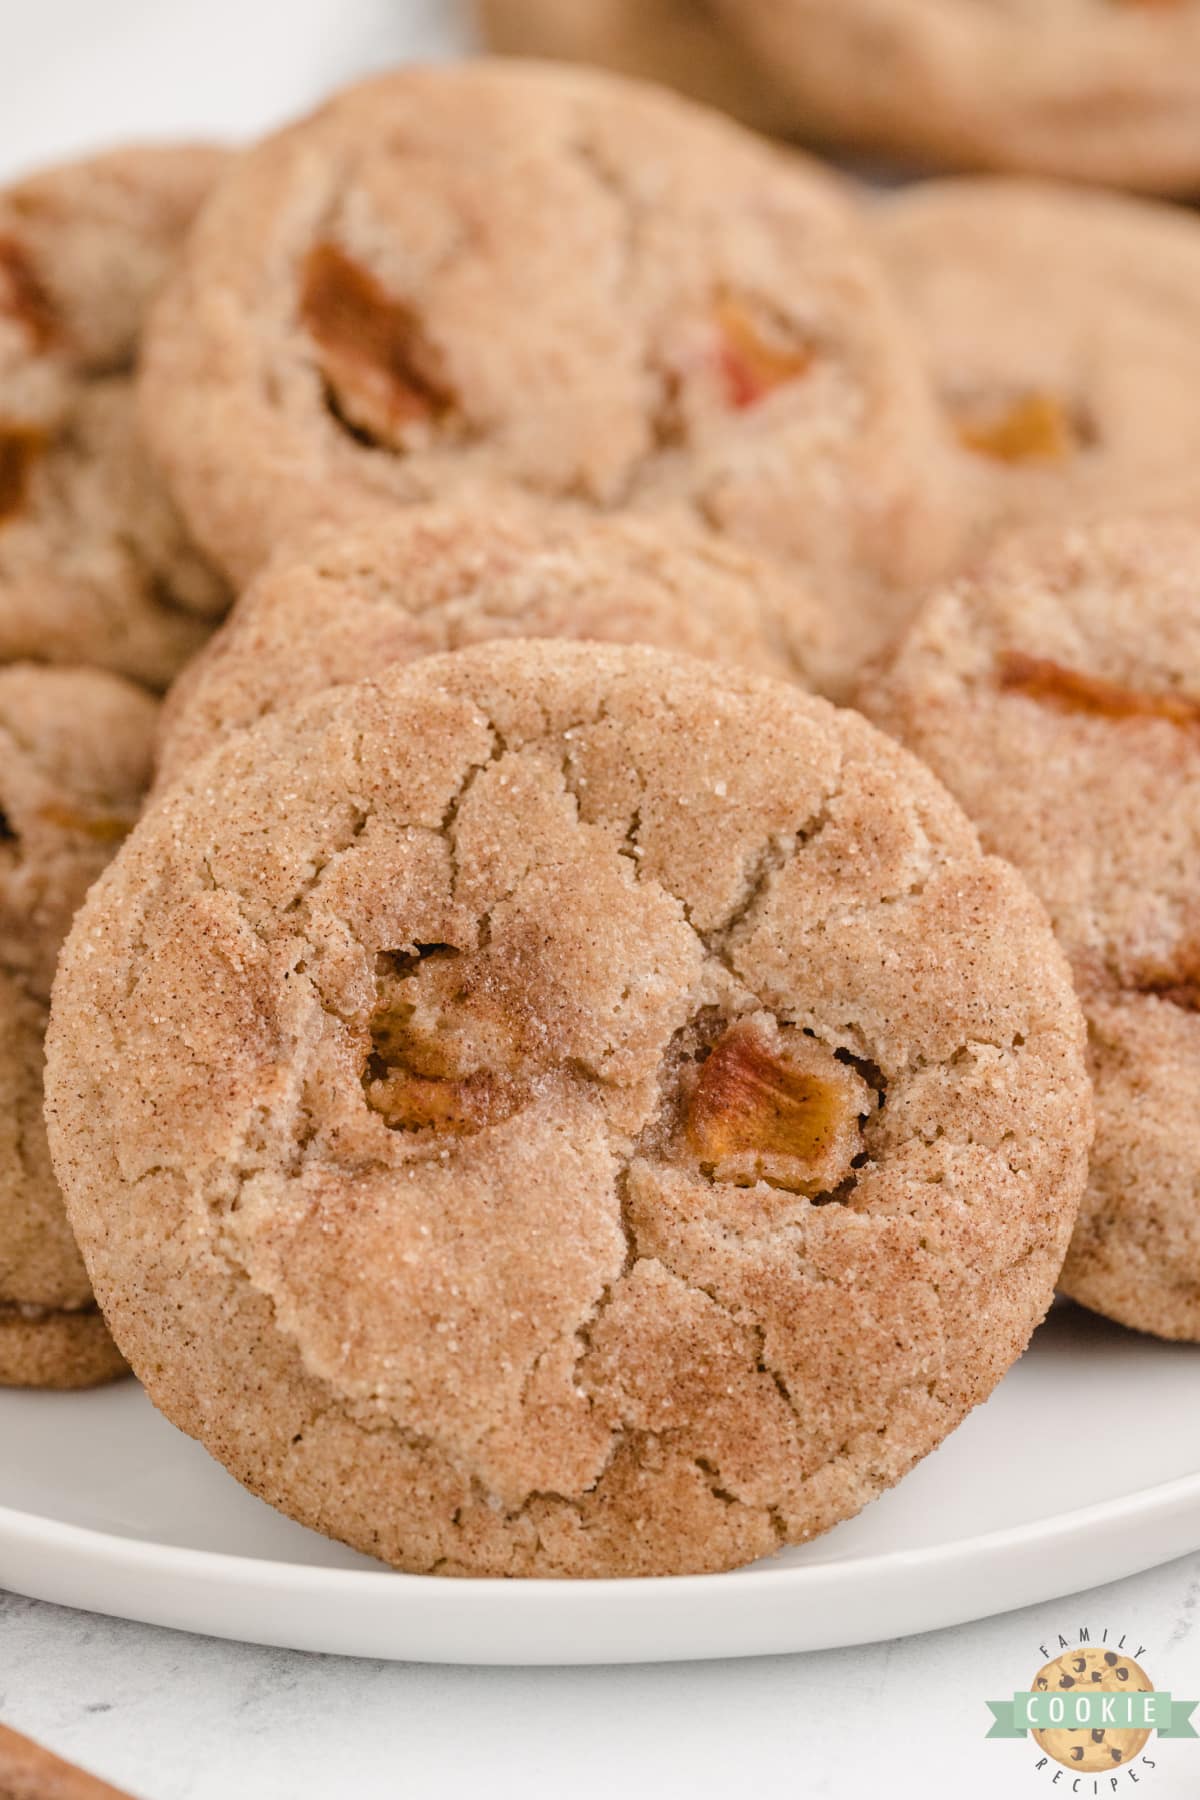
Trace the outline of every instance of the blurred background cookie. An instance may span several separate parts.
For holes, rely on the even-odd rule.
[[[132,378],[143,318],[198,206],[223,164],[222,152],[198,146],[125,149],[42,172],[0,192],[0,659],[99,665],[162,688],[205,639],[211,618],[227,606],[228,591],[194,548],[146,455],[134,417]]]
[[[594,64],[618,73],[660,82],[763,131],[787,137],[796,127],[796,105],[773,84],[758,60],[747,54],[737,36],[723,27],[710,0],[475,0],[474,17],[485,48],[498,53]]]
[[[1073,968],[1088,1019],[1098,1122],[1089,1185],[1061,1281],[1065,1293],[1124,1324],[1171,1338],[1200,1338],[1200,1122],[1194,1102],[1200,1063],[1200,529],[1181,521],[1114,521],[1086,530],[1048,530],[1000,547],[983,569],[929,600],[909,632],[889,674],[864,689],[863,705],[939,773],[979,826],[986,847],[1014,862],[1043,899]]]
[[[500,637],[562,637],[650,644],[807,683],[828,652],[832,628],[825,612],[794,577],[701,530],[625,517],[582,521],[548,510],[542,518],[508,516],[498,509],[420,509],[364,520],[357,528],[328,528],[311,541],[282,549],[239,601],[230,619],[171,689],[160,720],[158,782],[170,780],[234,730],[326,687],[372,677],[393,665]]]
[[[148,779],[157,707],[139,687],[103,672],[14,665],[0,670],[0,1384],[73,1387],[108,1379],[124,1368],[94,1301],[51,1168],[42,1113],[42,1049],[50,987],[61,942],[93,878],[106,865],[135,820]]]
[[[142,381],[142,423],[197,538],[237,581],[252,576],[281,538],[319,518],[347,519],[373,502],[394,505],[501,490],[583,510],[684,516],[805,572],[839,624],[846,672],[909,615],[914,590],[946,565],[961,528],[954,476],[924,371],[865,243],[857,212],[834,177],[671,95],[590,71],[496,62],[400,71],[342,93],[319,112],[241,157],[204,212],[148,329]]]
[[[1046,6],[1043,0],[1009,0],[1003,5],[964,4],[962,0],[712,0],[715,13],[760,61],[762,80],[791,98],[796,133],[910,163],[1039,173],[1165,194],[1200,192],[1200,13],[1193,4],[1147,4],[1145,0],[1078,0]]]
[[[900,301],[915,330],[959,457],[975,534],[990,535],[1003,525],[1149,509],[1186,511],[1200,520],[1200,308],[1200,220],[1180,208],[1045,183],[982,177],[916,184],[883,201],[873,212],[875,238]]]

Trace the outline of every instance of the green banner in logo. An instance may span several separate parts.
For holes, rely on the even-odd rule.
[[[1075,1691],[1050,1690],[1015,1692],[1011,1701],[986,1702],[995,1720],[986,1735],[990,1738],[1018,1738],[1032,1730],[1105,1728],[1154,1730],[1162,1737],[1198,1737],[1189,1717],[1200,1702],[1174,1699],[1168,1691],[1104,1692],[1082,1689]]]

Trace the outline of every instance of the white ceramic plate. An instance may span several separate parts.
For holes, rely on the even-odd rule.
[[[1200,1547],[1200,1350],[1130,1335],[1072,1308],[1060,1308],[991,1400],[896,1489],[821,1540],[734,1574],[635,1582],[459,1581],[394,1574],[287,1521],[243,1491],[194,1444],[161,1420],[132,1381],[83,1396],[0,1392],[0,1585],[47,1600],[213,1635],[317,1651],[411,1660],[520,1664],[693,1659],[827,1648],[913,1633],[1048,1599],[1121,1576]]]

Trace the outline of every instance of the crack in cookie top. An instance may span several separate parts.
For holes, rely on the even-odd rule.
[[[730,1566],[831,1525],[895,1479],[993,1387],[1048,1304],[1083,1176],[1090,1121],[1078,1005],[1042,911],[1009,867],[981,856],[974,832],[931,775],[860,719],[775,682],[643,648],[515,641],[443,655],[313,699],[228,740],[149,812],[78,918],[57,985],[47,1073],[52,1146],[90,1271],[122,1346],[160,1406],[277,1506],[404,1567],[482,1573],[651,1573]]]
[[[228,594],[186,536],[141,443],[134,416],[132,377],[143,317],[198,206],[223,163],[221,152],[197,146],[126,149],[39,173],[0,192],[0,658],[94,663],[162,687],[208,635],[203,616],[223,610]]]
[[[863,695],[870,713],[932,765],[978,824],[987,847],[1013,860],[1043,899],[1072,964],[1090,1024],[1099,1121],[1089,1190],[1064,1276],[1066,1291],[1129,1324],[1174,1336],[1200,1336],[1200,1264],[1194,1198],[1200,1163],[1200,1136],[1190,1098],[1200,1061],[1200,909],[1196,887],[1200,834],[1200,529],[1186,522],[1123,520],[1084,530],[1042,530],[1003,545],[978,572],[928,601],[889,672]]]
[[[1008,169],[1165,193],[1194,194],[1200,181],[1200,4],[1193,0],[915,0],[716,0],[723,23],[760,58],[765,79],[793,98],[796,129],[916,161],[953,167]]]
[[[165,784],[218,740],[293,701],[427,655],[504,637],[563,637],[656,645],[809,683],[831,652],[831,621],[799,579],[712,535],[659,520],[650,524],[633,518],[575,519],[548,508],[540,518],[477,505],[469,508],[419,508],[327,530],[281,551],[241,598],[233,616],[174,686],[163,708],[157,780]]]
[[[1195,296],[1200,287],[1200,222],[1176,208],[1030,181],[980,178],[925,183],[884,202],[874,213],[875,236],[900,300],[913,323],[963,469],[964,487],[979,533],[994,533],[1000,526],[1146,509],[1200,512],[1200,359]]]
[[[650,88],[591,72],[499,62],[401,71],[354,87],[242,158],[205,213],[147,334],[144,424],[198,538],[239,580],[251,576],[286,532],[374,500],[414,502],[489,483],[590,508],[683,508],[720,530],[816,568],[832,584],[917,582],[943,562],[955,524],[929,396],[840,186],[817,167],[786,156],[717,116]]]

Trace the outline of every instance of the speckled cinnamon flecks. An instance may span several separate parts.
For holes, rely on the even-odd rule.
[[[464,1574],[623,1575],[728,1568],[829,1527],[893,1482],[992,1389],[1048,1305],[1084,1177],[1091,1125],[1081,1019],[1065,963],[1038,904],[1009,866],[982,856],[974,831],[932,775],[863,721],[780,682],[648,649],[562,642],[491,642],[324,693],[226,740],[147,813],[78,916],[56,982],[47,1076],[51,1148],[89,1270],[119,1342],[157,1404],[249,1486],[295,1517],[408,1569]]]
[[[136,818],[148,777],[157,708],[142,690],[105,672],[14,665],[0,670],[0,1385],[85,1386],[118,1374],[124,1365],[97,1310],[52,1171],[42,1115],[43,1042],[50,985],[61,942],[84,895]]]
[[[1061,1282],[1069,1295],[1129,1325],[1169,1337],[1200,1338],[1200,1132],[1193,1100],[1200,1071],[1200,683],[1200,528],[1182,522],[1129,520],[1081,530],[1046,529],[1002,547],[975,575],[930,598],[885,677],[868,685],[862,703],[938,772],[978,824],[986,846],[1014,861],[1044,900],[1073,967],[1088,1019],[1097,1104],[1097,1133],[1089,1185]]]
[[[293,701],[428,655],[503,637],[565,637],[660,646],[817,686],[835,643],[831,618],[801,578],[696,528],[629,518],[575,519],[550,508],[516,515],[482,505],[469,508],[416,508],[327,529],[282,549],[240,600],[233,616],[173,687],[162,712],[158,766],[159,783],[169,780],[222,738]]]

